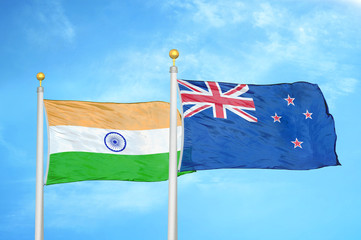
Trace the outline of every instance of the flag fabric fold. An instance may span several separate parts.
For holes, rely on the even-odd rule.
[[[160,181],[168,179],[169,154],[169,103],[161,102],[129,103],[131,104],[69,101],[44,100],[48,120],[49,158],[46,185],[60,183],[90,180],[115,180],[138,181]],[[180,150],[181,132],[181,120],[179,115],[178,122],[178,150]]]
[[[250,168],[304,170],[336,165],[340,165],[335,149],[336,135],[333,117],[329,112],[324,96],[317,85],[305,82],[300,82],[289,84],[261,85],[252,85],[202,81],[178,80],[178,84],[182,103],[184,122],[184,142],[181,171],[227,168]]]

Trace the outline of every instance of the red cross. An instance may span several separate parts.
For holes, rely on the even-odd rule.
[[[223,94],[219,86],[216,82],[207,82],[211,95],[190,94],[188,93],[182,93],[182,102],[207,103],[212,104],[215,109],[215,117],[220,118],[225,118],[224,112],[225,110],[224,106],[227,105],[238,107],[255,108],[253,100],[242,99],[229,96]]]

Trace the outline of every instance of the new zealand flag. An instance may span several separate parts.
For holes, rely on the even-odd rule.
[[[261,85],[253,85],[213,82],[182,80],[178,80],[178,84],[182,101],[184,125],[184,139],[183,154],[180,171],[228,168],[251,168],[274,169],[306,170],[330,166],[340,165],[335,151],[336,137],[333,116],[329,114],[327,105],[323,95],[318,85],[305,82],[300,82],[289,84]]]

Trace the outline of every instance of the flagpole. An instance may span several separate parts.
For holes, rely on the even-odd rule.
[[[44,200],[43,193],[44,188],[43,181],[43,97],[44,89],[41,85],[43,79],[45,79],[45,75],[40,71],[36,76],[39,81],[40,81],[40,85],[37,89],[37,142],[36,165],[36,189],[35,224],[35,240],[44,240],[44,203],[43,205]]]
[[[170,96],[170,134],[169,157],[169,173],[168,208],[168,240],[177,240],[177,183],[177,174],[178,170],[177,163],[177,77],[178,69],[175,65],[175,59],[179,56],[179,52],[175,49],[173,49],[169,52],[169,56],[173,59],[173,66],[170,67],[170,79],[171,83]]]

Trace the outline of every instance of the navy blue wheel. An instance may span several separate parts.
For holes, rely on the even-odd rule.
[[[104,142],[107,148],[112,151],[115,152],[120,152],[124,150],[126,146],[126,141],[124,137],[120,134],[116,132],[108,132],[104,138]]]

